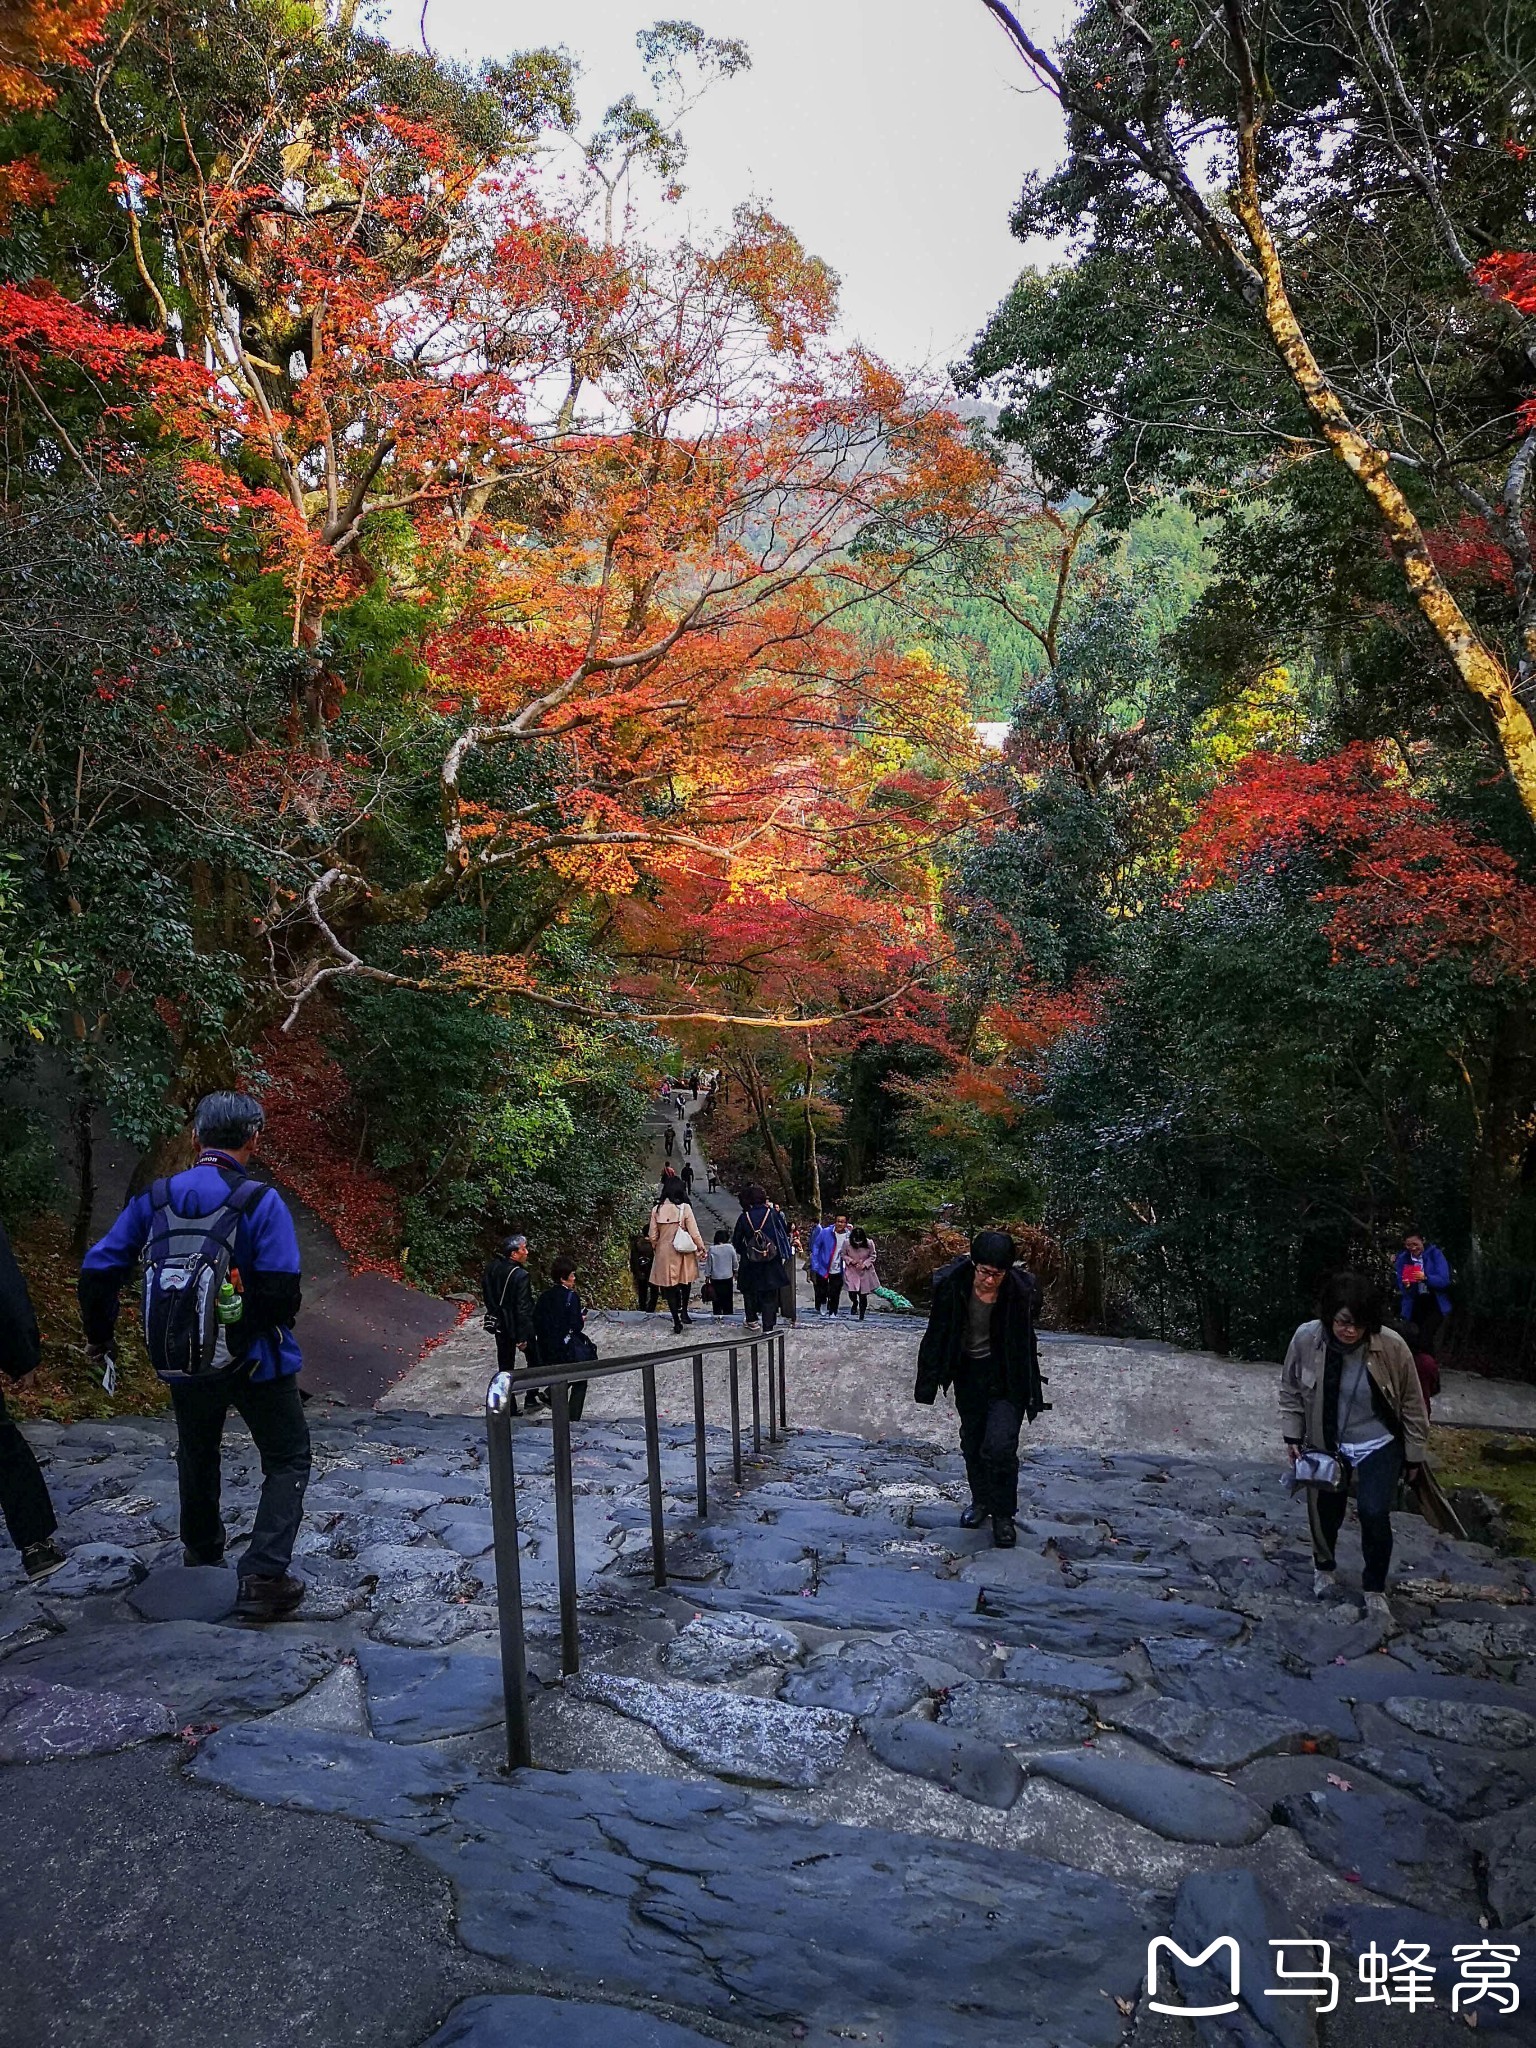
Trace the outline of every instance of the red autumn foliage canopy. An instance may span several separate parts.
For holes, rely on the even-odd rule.
[[[1436,965],[1453,964],[1480,986],[1536,976],[1536,893],[1509,854],[1412,794],[1379,747],[1361,742],[1316,762],[1261,753],[1252,755],[1209,797],[1181,842],[1189,889],[1241,884],[1257,865],[1272,870],[1294,854],[1311,853],[1333,877],[1315,896],[1329,912],[1325,929],[1335,958],[1399,967],[1415,982]]]

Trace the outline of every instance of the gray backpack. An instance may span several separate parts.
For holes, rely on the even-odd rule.
[[[221,1287],[230,1275],[238,1221],[266,1191],[266,1182],[247,1177],[230,1186],[224,1202],[207,1215],[187,1215],[174,1208],[170,1180],[157,1180],[151,1191],[151,1226],[143,1257],[143,1327],[151,1362],[158,1376],[168,1383],[229,1377],[244,1365],[244,1353],[233,1355],[216,1307]]]

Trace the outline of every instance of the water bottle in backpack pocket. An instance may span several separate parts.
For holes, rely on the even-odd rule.
[[[219,1207],[205,1215],[190,1215],[175,1209],[169,1180],[157,1180],[151,1192],[151,1226],[143,1257],[143,1321],[146,1344],[155,1373],[166,1382],[225,1377],[245,1363],[245,1348],[233,1349],[229,1338],[239,1330],[244,1304],[232,1278],[234,1240],[239,1221],[267,1189],[265,1182],[247,1178],[234,1184]]]

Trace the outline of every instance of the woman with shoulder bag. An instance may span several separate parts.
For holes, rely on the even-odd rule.
[[[1283,1431],[1295,1481],[1306,1493],[1315,1569],[1314,1596],[1329,1597],[1335,1586],[1336,1546],[1351,1490],[1355,1493],[1363,1553],[1362,1585],[1367,1613],[1391,1621],[1385,1589],[1393,1545],[1391,1514],[1406,1467],[1411,1485],[1421,1478],[1430,1421],[1412,1354],[1401,1338],[1382,1328],[1381,1300],[1369,1282],[1353,1274],[1335,1276],[1324,1289],[1318,1318],[1297,1328],[1282,1368],[1279,1399]]]
[[[679,1177],[669,1170],[662,1179],[661,1198],[651,1212],[648,1235],[654,1248],[650,1279],[665,1297],[673,1317],[674,1333],[679,1333],[693,1321],[687,1310],[692,1286],[699,1274],[699,1256],[706,1244]]]

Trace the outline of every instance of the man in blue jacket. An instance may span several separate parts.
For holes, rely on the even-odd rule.
[[[291,1327],[301,1305],[299,1246],[289,1210],[270,1186],[243,1207],[235,1228],[232,1263],[242,1287],[242,1315],[225,1333],[240,1365],[228,1374],[169,1383],[177,1426],[181,1537],[188,1566],[222,1563],[227,1535],[220,1513],[220,1458],[224,1425],[231,1406],[245,1419],[262,1462],[263,1483],[253,1532],[239,1563],[237,1614],[250,1620],[272,1621],[292,1612],[304,1597],[304,1584],[289,1571],[311,1464],[310,1439],[296,1379],[303,1361]],[[195,1165],[168,1183],[169,1205],[181,1215],[210,1216],[247,1180],[265,1118],[260,1103],[248,1095],[223,1091],[203,1097],[193,1116],[201,1153]],[[130,1200],[108,1233],[88,1251],[81,1267],[79,1295],[85,1335],[94,1356],[104,1356],[113,1342],[120,1292],[150,1238],[154,1215],[153,1189]]]

